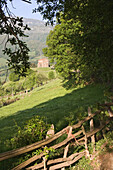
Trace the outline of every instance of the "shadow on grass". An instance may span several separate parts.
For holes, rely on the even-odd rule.
[[[56,131],[59,131],[70,123],[71,124],[73,120],[75,124],[78,120],[85,118],[83,117],[87,116],[87,112],[88,106],[93,106],[97,103],[103,102],[104,101],[104,97],[103,90],[100,86],[95,86],[91,85],[80,89],[75,90],[70,93],[65,95],[66,96],[58,97],[38,105],[30,109],[28,109],[16,112],[14,115],[3,118],[0,119],[0,131],[1,141],[5,141],[7,139],[12,137],[17,131],[17,126],[15,125],[15,121],[18,125],[18,126],[22,126],[25,122],[27,120],[31,118],[32,116],[37,115],[44,116],[47,118],[47,122],[49,123],[53,123],[55,126]],[[6,149],[4,148],[3,147],[3,143],[1,142],[2,147],[0,152],[2,152]]]

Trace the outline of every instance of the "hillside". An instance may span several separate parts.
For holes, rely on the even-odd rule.
[[[30,19],[24,18],[24,22],[25,26],[27,24],[31,29],[30,31],[26,31],[26,33],[29,37],[24,39],[24,41],[26,41],[30,50],[30,54],[29,52],[30,57],[30,61],[33,62],[37,63],[37,59],[41,57],[42,53],[42,48],[44,48],[46,44],[46,38],[48,34],[52,28],[53,27],[49,26],[46,27],[44,22],[42,21],[37,20],[33,19]],[[0,69],[3,69],[4,65],[5,66],[7,58],[7,56],[3,55],[2,51],[4,48],[4,42],[3,44],[5,37],[6,36],[0,36],[0,45],[1,43],[0,48]]]
[[[74,122],[75,122],[80,119],[87,115],[87,111],[88,107],[94,105],[98,102],[100,102],[104,100],[104,95],[102,87],[98,86],[89,86],[82,88],[70,90],[66,90],[66,89],[62,87],[62,83],[61,80],[57,79],[53,81],[52,81],[45,85],[37,88],[32,91],[22,99],[14,103],[4,107],[0,108],[0,129],[1,143],[7,139],[13,136],[17,129],[15,122],[20,126],[28,119],[35,115],[45,116],[47,119],[49,123],[53,123],[55,126],[56,131],[58,131],[65,127],[67,124],[74,120]],[[0,147],[1,148],[3,149],[3,147]]]
[[[37,63],[37,58],[40,58],[42,54],[42,47],[43,49],[46,45],[46,38],[48,34],[52,28],[51,26],[45,26],[45,23],[42,21],[32,19],[28,19],[24,18],[24,23],[28,25],[31,29],[30,31],[26,31],[26,34],[30,37],[26,38],[25,39],[25,40],[27,43],[30,50],[30,58],[32,62],[33,62],[33,61]]]
[[[32,91],[27,94],[25,94],[23,99],[19,100],[14,103],[0,108],[0,137],[1,135],[0,144],[0,152],[3,152],[9,150],[9,149],[6,144],[7,144],[6,140],[12,138],[10,137],[14,137],[18,130],[18,132],[19,132],[27,120],[31,119],[32,117],[37,115],[43,117],[43,115],[46,119],[46,123],[54,124],[55,128],[55,133],[56,133],[64,128],[68,125],[72,125],[77,123],[79,120],[84,119],[87,115],[88,117],[88,108],[90,105],[93,114],[97,108],[97,103],[102,103],[106,100],[104,94],[104,89],[102,86],[98,85],[91,85],[79,87],[74,89],[66,90],[62,85],[62,84],[61,80],[57,79],[55,79],[42,86],[36,88]],[[0,162],[0,166],[1,170],[8,169],[14,164],[11,163],[17,160],[13,158],[13,159],[6,160],[2,162]],[[80,160],[80,167],[84,168],[84,170],[88,170],[88,167],[90,170],[90,165],[91,161],[84,158]],[[97,141],[96,145],[97,149],[106,141],[102,139],[99,144]],[[95,125],[99,124],[98,123],[98,115],[95,119]],[[89,127],[89,126],[86,122],[85,127],[87,131]],[[96,166],[96,162],[95,159],[93,163],[92,161],[92,165]],[[69,169],[71,170],[75,168],[74,167]],[[77,151],[76,146],[75,147],[75,151]],[[103,159],[99,161],[102,163]],[[97,138],[98,139],[99,135],[98,133]],[[89,147],[89,148],[91,152],[91,148]],[[57,142],[59,141],[58,139]]]

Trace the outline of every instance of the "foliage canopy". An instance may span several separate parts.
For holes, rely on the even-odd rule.
[[[98,1],[98,0],[81,1],[76,0],[72,0],[70,6],[65,6],[67,4],[67,0],[64,6],[65,10],[60,20],[61,24],[56,26],[52,32],[48,35],[47,42],[48,48],[44,49],[45,54],[56,62],[56,67],[57,71],[61,73],[64,78],[70,82],[69,84],[72,85],[77,83],[81,83],[81,80],[87,82],[93,82],[106,84],[111,87],[113,82],[113,56],[112,58],[113,50],[112,46],[113,38],[113,12],[112,14],[113,1],[106,2],[105,0]]]
[[[4,35],[5,34],[6,36],[4,40],[5,42],[5,44],[3,52],[9,56],[8,61],[8,66],[14,68],[16,72],[19,72],[20,74],[24,74],[24,73],[29,66],[29,62],[28,61],[29,57],[28,54],[29,50],[26,43],[23,40],[22,42],[22,37],[26,37],[26,35],[24,33],[25,30],[29,30],[30,28],[26,25],[24,26],[23,22],[23,18],[15,17],[15,16],[10,10],[8,7],[7,2],[6,0],[2,0],[1,2],[0,0],[0,24],[1,26],[0,31],[0,35]],[[10,0],[11,2],[13,1],[11,0]]]

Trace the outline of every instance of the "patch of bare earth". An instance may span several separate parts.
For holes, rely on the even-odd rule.
[[[113,150],[112,152],[108,152],[104,154],[99,156],[100,164],[100,170],[113,170]]]
[[[111,152],[106,152],[96,157],[96,159],[92,161],[91,165],[93,166],[93,170],[113,170],[113,151]]]

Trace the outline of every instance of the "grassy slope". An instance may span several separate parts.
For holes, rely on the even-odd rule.
[[[61,81],[57,79],[45,85],[35,89],[35,90],[28,94],[32,94],[29,96],[27,96],[23,99],[7,106],[0,108],[0,131],[1,141],[2,141],[4,141],[14,135],[14,134],[17,130],[16,126],[14,122],[15,121],[16,121],[18,125],[22,125],[26,120],[30,118],[34,115],[37,115],[46,116],[49,122],[54,124],[56,129],[56,131],[61,129],[67,125],[66,117],[69,117],[74,116],[75,121],[81,117],[81,115],[87,115],[87,110],[88,106],[94,105],[94,104],[103,100],[104,99],[103,90],[100,86],[88,86],[80,89],[68,90],[64,89],[61,85]],[[1,142],[2,148],[1,152],[2,151],[6,150],[3,146],[2,142]]]
[[[51,68],[50,67],[47,67],[43,68],[31,68],[35,71],[36,71],[41,74],[47,77],[48,79],[48,74],[50,70],[51,72]],[[56,71],[54,70],[53,70],[54,72]],[[56,76],[56,73],[55,74]]]

